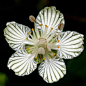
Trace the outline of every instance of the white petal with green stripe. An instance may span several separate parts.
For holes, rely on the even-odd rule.
[[[48,83],[52,83],[57,81],[63,77],[66,73],[66,68],[65,64],[63,60],[59,58],[59,59],[54,58],[52,59],[47,59],[41,63],[38,69],[39,70],[39,74],[42,78],[43,77],[44,80]]]
[[[20,49],[21,47],[23,47],[24,44],[34,45],[33,40],[29,38],[28,32],[30,32],[30,28],[21,24],[19,24],[15,22],[8,22],[6,25],[8,26],[5,28],[5,30],[4,30],[4,35],[5,35],[7,41],[12,49],[13,48],[14,50],[17,50]],[[28,38],[26,39],[26,38]],[[27,40],[27,39],[29,39]]]
[[[40,24],[43,24],[42,28],[43,32],[44,32],[46,28],[45,27],[46,24],[48,26],[47,30],[48,28],[47,32],[48,34],[51,29],[52,28],[53,28],[52,32],[56,31],[59,32],[60,32],[64,29],[59,30],[58,27],[60,23],[63,23],[64,25],[64,18],[62,12],[61,14],[59,10],[55,10],[57,9],[53,6],[51,7],[46,7],[40,11],[36,19],[36,24],[38,29],[40,30],[41,28]]]
[[[16,75],[21,76],[27,75],[31,73],[37,68],[37,64],[34,60],[35,54],[34,53],[32,54],[28,54],[22,50],[20,50],[18,51],[12,55],[9,59],[8,64],[9,69],[12,69],[15,73]]]
[[[77,57],[79,54],[80,56],[80,54],[83,50],[83,35],[77,32],[73,31],[66,31],[68,32],[64,32],[58,36],[59,44],[57,40],[57,42],[54,46],[53,50],[54,49],[57,50],[57,56],[61,57],[59,58],[70,59],[74,57]],[[56,47],[60,46],[59,47],[59,48]]]

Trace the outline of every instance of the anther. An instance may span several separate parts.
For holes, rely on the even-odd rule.
[[[29,50],[29,47],[26,48]]]
[[[58,39],[58,44],[60,42]]]
[[[51,57],[48,58],[51,59]]]
[[[35,58],[37,59],[36,55]]]
[[[33,31],[35,29],[32,28],[31,30]]]
[[[33,54],[32,51],[31,54]]]
[[[46,60],[46,58],[42,58],[45,60]]]
[[[49,28],[47,27],[49,26],[45,25],[46,28]]]
[[[56,47],[59,48],[60,48],[60,46]]]
[[[40,24],[41,27],[43,24]]]
[[[53,30],[53,28],[50,29]]]
[[[31,22],[35,22],[36,21],[34,16],[32,14],[31,16],[30,14],[29,19]]]
[[[58,38],[58,35],[55,36]]]
[[[25,39],[28,40],[28,37]]]
[[[64,25],[63,23],[60,23],[58,27],[59,30],[63,29]]]
[[[54,57],[56,54],[57,53],[54,53]]]
[[[31,32],[28,32],[29,35]]]

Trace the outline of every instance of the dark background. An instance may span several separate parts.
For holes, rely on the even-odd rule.
[[[81,0],[80,1],[76,1],[64,0],[65,1],[59,0],[0,0],[0,55],[0,71],[1,75],[0,76],[0,80],[2,80],[1,83],[8,83],[6,85],[0,84],[0,86],[34,86],[32,85],[39,86],[43,85],[46,86],[86,86],[86,41],[85,43],[86,39],[86,6],[85,1]],[[31,28],[33,27],[33,23],[30,22],[28,18],[30,14],[31,15],[34,15],[36,17],[41,9],[42,9],[47,6],[56,6],[57,10],[59,10],[63,13],[65,20],[65,24],[64,31],[70,30],[71,31],[76,31],[82,34],[84,34],[85,39],[84,40],[84,50],[81,54],[81,55],[73,59],[69,60],[64,60],[66,64],[67,70],[67,74],[61,79],[57,82],[56,83],[48,84],[40,77],[38,73],[38,69],[37,68],[34,72],[27,76],[19,77],[21,76],[16,76],[14,72],[13,71],[8,69],[7,67],[7,63],[9,58],[14,52],[9,46],[5,39],[3,31],[6,26],[6,23],[12,21],[14,21],[21,24],[29,26]],[[5,78],[3,78],[4,76],[5,74]],[[4,79],[4,82],[3,81]]]

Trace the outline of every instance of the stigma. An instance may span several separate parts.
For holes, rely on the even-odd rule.
[[[48,43],[47,46],[47,50],[50,51],[51,51],[52,47],[52,43]]]
[[[48,41],[44,38],[40,37],[39,40],[39,44],[44,44]]]
[[[40,54],[44,55],[45,53],[45,49],[42,47],[41,46],[38,50],[38,54]]]

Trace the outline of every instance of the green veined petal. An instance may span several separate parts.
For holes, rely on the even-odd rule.
[[[48,27],[47,30],[48,28],[47,35],[51,29],[52,27],[53,29],[51,33],[57,31],[58,32],[59,31],[60,32],[64,29],[60,30],[58,28],[59,24],[62,23],[64,24],[64,18],[62,12],[61,14],[59,10],[55,10],[57,9],[53,6],[51,7],[46,7],[40,11],[36,19],[36,24],[38,29],[40,30],[41,28],[40,24],[43,24],[42,28],[44,29],[42,29],[44,33],[45,29],[45,25],[49,26]]]
[[[80,56],[80,54],[83,50],[83,35],[74,31],[66,31],[68,32],[63,32],[63,34],[59,35],[58,39],[59,39],[60,42],[59,43],[57,42],[54,46],[56,47],[52,49],[58,50],[57,51],[57,55],[61,57],[59,58],[70,59],[74,57],[77,57],[79,54]],[[58,45],[60,48],[57,48]],[[60,40],[59,38],[60,36]]]
[[[30,44],[30,45],[34,45],[33,40],[29,38],[28,32],[30,31],[30,28],[26,26],[19,24],[15,22],[8,22],[6,25],[8,26],[5,28],[5,30],[4,30],[4,35],[6,37],[6,39],[12,49],[13,48],[14,50],[17,50],[20,49],[21,47],[23,47],[24,44]],[[27,37],[28,37],[28,38]],[[26,39],[27,38],[27,39]]]
[[[29,54],[23,51],[24,50],[20,50],[16,52],[9,58],[8,65],[9,69],[12,69],[15,73],[16,75],[21,76],[28,75],[34,71],[37,67],[37,64],[34,60],[35,54],[33,53],[34,54]]]
[[[63,77],[66,73],[66,67],[64,61],[61,59],[57,59],[53,58],[53,59],[46,60],[40,64],[39,69],[38,68],[40,76],[43,77],[44,80],[48,83],[52,83],[57,81]]]

